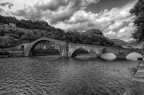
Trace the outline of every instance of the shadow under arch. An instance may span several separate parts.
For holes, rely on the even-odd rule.
[[[50,55],[60,55],[60,49],[58,49],[55,45],[55,43],[47,40],[39,40],[41,41],[36,41],[38,42],[34,43],[30,50],[29,55],[32,56],[37,56]],[[36,45],[42,44],[43,42],[43,46],[40,47],[44,47],[36,50],[34,49],[38,46]],[[43,54],[37,54],[39,53],[45,53]],[[61,47],[60,45],[59,47]],[[47,44],[46,45],[46,43],[47,43]],[[49,46],[46,46],[47,45]]]
[[[79,48],[75,50],[71,55],[72,58],[76,58],[75,57],[80,54],[81,55],[86,54],[90,54],[89,51],[83,48]]]

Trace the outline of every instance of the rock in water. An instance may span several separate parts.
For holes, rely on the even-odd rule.
[[[104,59],[110,61],[115,60],[117,58],[115,54],[111,53],[105,53],[100,56],[103,60]]]
[[[135,52],[128,54],[126,57],[127,60],[131,60],[134,61],[138,59],[136,58],[143,57],[142,55],[136,52]]]

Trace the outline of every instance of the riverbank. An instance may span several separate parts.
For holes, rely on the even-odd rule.
[[[0,58],[15,57],[23,57],[24,56],[24,52],[21,50],[14,51],[10,50],[8,51],[0,51]]]

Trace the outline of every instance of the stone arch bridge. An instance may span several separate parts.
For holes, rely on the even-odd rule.
[[[86,50],[87,51],[88,51],[91,56],[92,57],[96,57],[106,52],[114,53],[117,56],[122,57],[126,57],[126,55],[134,51],[132,50],[119,49],[108,47],[99,46],[89,45],[84,44],[70,43],[58,40],[51,39],[46,37],[42,37],[42,38],[36,40],[30,43],[24,44],[23,44],[20,46],[24,48],[24,56],[29,57],[27,56],[32,56],[32,52],[35,46],[39,43],[45,41],[52,42],[54,45],[55,49],[58,49],[59,52],[62,57],[71,57],[76,50],[81,49],[81,48]],[[136,51],[135,49],[135,51],[140,53],[142,54],[144,53],[140,51]]]

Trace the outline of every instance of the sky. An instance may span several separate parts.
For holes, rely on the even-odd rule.
[[[0,0],[0,14],[6,16],[13,16],[19,19],[36,20],[43,20],[47,21],[50,25],[55,26],[53,27],[64,29],[65,31],[72,30],[76,30],[82,32],[83,32],[90,29],[100,29],[106,37],[110,38],[111,39],[120,39],[125,41],[129,41],[132,40],[131,35],[135,30],[136,28],[134,25],[133,20],[134,22],[135,17],[128,12],[134,7],[134,6],[137,1],[135,0]]]

